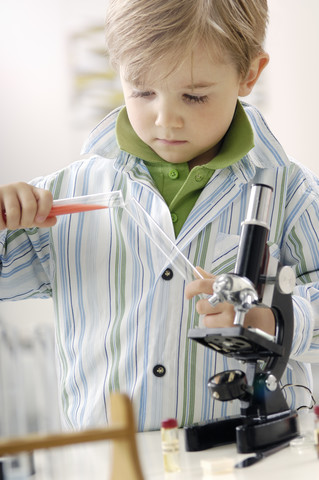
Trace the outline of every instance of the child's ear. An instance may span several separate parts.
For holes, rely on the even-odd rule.
[[[269,56],[267,53],[263,52],[256,57],[252,62],[248,72],[244,79],[240,83],[239,92],[239,96],[243,97],[249,95],[251,92],[260,75],[269,62]]]

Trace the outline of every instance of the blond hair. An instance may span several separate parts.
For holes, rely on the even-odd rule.
[[[109,4],[106,19],[106,45],[111,63],[116,70],[120,66],[125,65],[125,76],[133,82],[139,82],[154,65],[159,65],[161,61],[169,59],[172,72],[191,52],[200,41],[216,59],[224,62],[229,61],[233,62],[240,74],[244,76],[248,71],[251,61],[262,51],[268,19],[267,0],[109,0]],[[163,72],[163,76],[168,75],[170,72]]]

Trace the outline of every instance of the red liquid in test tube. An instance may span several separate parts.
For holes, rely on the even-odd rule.
[[[72,203],[74,204],[62,205],[53,205],[49,214],[47,218],[49,218],[55,216],[82,212],[108,208],[108,207],[104,205],[79,203]]]

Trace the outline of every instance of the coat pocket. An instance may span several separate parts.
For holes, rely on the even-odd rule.
[[[238,235],[228,235],[224,233],[218,233],[215,240],[214,257],[211,266],[210,270],[212,274],[217,275],[224,273],[233,272],[235,265],[237,257],[238,248],[240,236]]]
[[[233,272],[235,267],[237,258],[240,235],[230,235],[219,232],[216,237],[213,260],[211,265],[210,272],[215,275],[220,275],[220,274]],[[269,254],[273,257],[279,259],[280,255],[280,250],[278,245],[268,242],[269,250]]]

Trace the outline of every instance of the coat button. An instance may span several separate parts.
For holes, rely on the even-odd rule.
[[[173,271],[169,268],[167,268],[162,275],[162,278],[165,280],[170,280],[172,279],[174,274],[173,275]]]
[[[166,372],[166,368],[162,365],[159,364],[154,366],[153,371],[154,375],[158,377],[162,377],[164,376]]]

